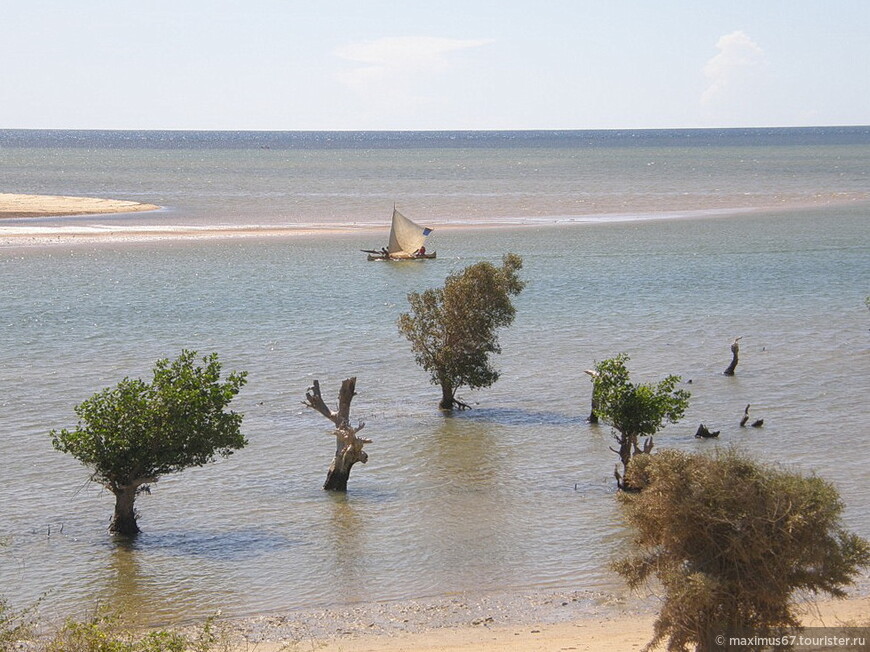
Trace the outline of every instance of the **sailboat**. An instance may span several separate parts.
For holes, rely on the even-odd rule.
[[[436,258],[436,252],[427,253],[424,246],[425,238],[431,233],[433,229],[420,226],[400,213],[394,206],[388,247],[377,250],[361,250],[369,254],[368,261],[382,260],[398,261],[432,259]]]

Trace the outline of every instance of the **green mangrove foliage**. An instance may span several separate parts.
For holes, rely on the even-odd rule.
[[[675,388],[682,378],[672,375],[655,384],[632,384],[626,365],[630,358],[624,352],[613,357],[599,362],[592,373],[593,389],[593,412],[600,419],[611,426],[619,449],[614,451],[619,455],[623,470],[621,475],[617,466],[615,473],[619,489],[633,489],[624,476],[632,458],[639,453],[649,453],[652,449],[654,436],[667,422],[674,423],[681,419],[688,407],[690,392]],[[639,444],[640,437],[648,437],[642,449]]]
[[[447,277],[444,287],[409,294],[410,312],[402,314],[397,322],[399,330],[410,342],[417,363],[430,374],[431,383],[441,387],[442,395],[439,407],[448,411],[454,407],[467,408],[467,404],[456,399],[456,392],[463,386],[475,389],[491,386],[499,378],[499,373],[490,365],[489,355],[501,353],[497,330],[513,323],[516,311],[511,299],[522,291],[525,284],[517,275],[523,264],[520,255],[509,253],[503,256],[501,268],[487,262],[477,263]]]
[[[201,365],[197,364],[195,351],[184,350],[175,361],[159,360],[154,367],[152,383],[126,378],[115,387],[104,389],[74,408],[79,422],[74,430],[64,429],[50,433],[55,449],[72,455],[92,470],[91,479],[109,489],[116,497],[115,510],[109,529],[118,534],[133,535],[139,532],[134,505],[137,495],[164,475],[208,463],[218,455],[227,456],[248,443],[240,431],[242,415],[224,410],[246,382],[246,372],[230,373],[226,380],[221,380],[221,366],[216,352],[204,357]]]

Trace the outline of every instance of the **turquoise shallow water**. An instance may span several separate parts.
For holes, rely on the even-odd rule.
[[[870,314],[862,303],[870,281],[865,208],[715,219],[440,233],[438,260],[414,265],[371,264],[359,252],[360,236],[179,243],[55,247],[0,252],[2,292],[0,455],[6,470],[0,493],[0,528],[8,543],[0,559],[4,592],[23,605],[47,592],[44,607],[62,614],[100,600],[124,607],[153,623],[223,612],[232,615],[349,601],[519,588],[578,588],[606,594],[623,590],[606,565],[626,537],[615,508],[609,430],[587,425],[589,384],[582,370],[619,351],[630,353],[635,377],[650,380],[671,372],[692,380],[693,405],[682,423],[664,429],[657,444],[701,451],[716,444],[692,437],[700,421],[722,431],[720,444],[739,444],[762,459],[822,475],[837,483],[846,503],[847,524],[867,537],[868,472],[860,454],[868,428]],[[237,400],[250,446],[225,461],[162,479],[139,503],[144,533],[132,547],[119,546],[104,533],[112,501],[75,461],[51,450],[47,431],[74,423],[72,405],[124,376],[147,375],[154,360],[186,348],[220,352],[227,369],[246,369],[251,381]],[[509,250],[523,254],[528,288],[519,298],[517,322],[502,335],[501,380],[490,389],[464,395],[476,409],[447,418],[435,409],[438,397],[394,328],[407,292],[439,284],[450,271]],[[330,401],[345,376],[359,377],[353,414],[367,422],[370,463],[355,467],[347,497],[320,491],[333,446],[326,419],[300,405],[311,378],[319,378]],[[730,340],[744,336],[737,377],[724,378]],[[736,427],[746,402],[766,424],[761,431]]]
[[[86,612],[98,601],[120,607],[149,623],[175,622],[222,612],[231,616],[345,602],[518,589],[581,589],[602,597],[625,590],[606,564],[627,542],[614,499],[609,429],[586,425],[590,385],[582,370],[623,350],[638,381],[675,373],[691,381],[692,404],[684,420],[663,430],[656,444],[698,451],[734,444],[765,460],[833,480],[843,496],[847,526],[870,537],[870,476],[862,455],[870,425],[870,315],[863,301],[870,292],[870,206],[856,200],[846,205],[718,217],[558,224],[492,229],[437,229],[431,239],[438,260],[406,265],[369,264],[359,249],[374,246],[371,233],[150,243],[92,243],[0,248],[0,454],[4,470],[0,488],[0,591],[15,605],[28,605],[44,594],[41,610],[55,616]],[[50,449],[49,429],[74,425],[73,405],[126,376],[147,376],[156,358],[176,356],[182,348],[219,352],[226,369],[247,369],[250,381],[236,402],[250,445],[228,459],[162,479],[138,502],[144,534],[131,546],[120,546],[105,533],[113,501],[76,461]],[[475,409],[448,418],[436,409],[438,396],[394,327],[408,292],[439,285],[447,274],[479,260],[497,261],[506,250],[523,255],[528,288],[517,298],[517,322],[502,334],[501,379],[491,389],[463,394]],[[353,414],[366,422],[370,462],[354,469],[346,497],[320,491],[334,447],[326,419],[302,405],[305,389],[318,377],[331,403],[343,377],[359,377]],[[226,194],[190,200],[182,193],[207,180],[205,172],[190,180],[155,170],[158,187],[181,187],[177,207],[153,219],[194,220],[221,213]],[[78,179],[58,192],[85,195],[101,177],[100,195],[134,181],[142,159],[125,172],[86,172],[87,154],[60,148],[42,155],[82,159],[65,173]],[[256,195],[249,150],[236,157],[237,181]],[[282,200],[259,195],[249,219],[278,215]],[[494,192],[502,217],[522,213],[525,199]],[[723,377],[731,340],[743,336],[737,376]],[[766,421],[762,430],[737,428],[745,404]],[[360,172],[323,180],[351,197]],[[719,442],[697,440],[692,436],[701,422],[722,432]],[[868,189],[854,164],[845,183],[853,193]],[[122,151],[117,156],[171,156],[166,150]],[[769,195],[788,172],[762,181]],[[735,190],[746,182],[727,174],[720,182]],[[600,196],[619,179],[589,187]],[[354,204],[324,199],[337,213]]]

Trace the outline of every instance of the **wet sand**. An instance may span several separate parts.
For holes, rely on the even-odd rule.
[[[615,652],[642,648],[652,638],[657,600],[652,598],[629,605],[602,605],[592,609],[575,606],[583,602],[583,595],[571,592],[527,595],[511,595],[470,600],[462,596],[318,610],[286,615],[272,614],[232,622],[230,626],[237,637],[237,649],[276,652],[288,644],[294,649],[315,649],[330,652],[493,652],[511,650],[528,652],[565,650]],[[803,625],[809,627],[867,627],[870,623],[870,596],[806,604],[801,610]]]

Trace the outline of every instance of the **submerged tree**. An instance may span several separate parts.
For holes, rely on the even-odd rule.
[[[313,385],[307,392],[304,404],[321,413],[335,424],[336,450],[329,468],[323,490],[346,491],[351,468],[356,462],[367,463],[368,457],[362,446],[373,441],[369,439],[357,437],[357,433],[366,425],[361,420],[355,428],[350,425],[350,405],[355,392],[356,377],[344,379],[339,394],[339,408],[335,413],[328,407],[322,397],[318,380],[314,380]]]
[[[728,366],[723,373],[725,375],[731,376],[735,375],[735,370],[739,360],[739,342],[742,336],[735,338],[730,347],[732,355],[732,359]]]
[[[203,367],[196,364],[196,352],[184,350],[176,361],[158,360],[154,368],[152,383],[126,378],[113,388],[107,388],[74,407],[80,421],[73,431],[64,429],[50,432],[54,448],[72,455],[93,471],[91,479],[109,489],[116,496],[115,511],[108,530],[118,534],[133,535],[139,532],[134,504],[136,498],[161,476],[208,463],[217,455],[227,456],[247,443],[240,431],[242,415],[224,410],[246,382],[246,372],[230,373],[225,381],[220,380],[221,366],[216,353],[203,357]]]
[[[633,459],[626,478],[641,492],[619,495],[622,508],[635,532],[636,551],[615,563],[614,568],[635,589],[654,577],[665,592],[648,651],[667,638],[667,650],[720,650],[713,637],[742,631],[763,636],[775,633],[777,628],[799,626],[791,601],[796,592],[825,593],[838,597],[846,595],[842,587],[852,583],[860,568],[870,565],[870,546],[867,541],[844,530],[840,518],[843,505],[835,488],[826,481],[759,465],[735,451],[719,452],[713,457],[670,450]]]
[[[442,396],[439,407],[448,411],[454,407],[467,408],[466,404],[456,398],[456,391],[464,386],[474,389],[491,386],[500,375],[490,364],[488,355],[501,352],[496,329],[508,326],[514,321],[515,309],[510,297],[520,294],[525,284],[517,275],[522,266],[522,259],[518,254],[508,253],[503,256],[501,268],[487,262],[480,262],[447,277],[444,287],[408,295],[411,311],[401,315],[398,322],[399,331],[410,341],[417,363],[430,373],[432,383],[441,386]]]
[[[665,421],[675,423],[681,418],[688,406],[689,391],[674,388],[681,380],[679,376],[672,375],[655,384],[634,384],[630,380],[626,364],[630,358],[625,354],[621,353],[616,356],[598,363],[592,373],[594,414],[612,427],[619,450],[613,449],[619,456],[624,472],[620,474],[617,466],[615,474],[619,488],[625,490],[634,488],[625,478],[625,472],[632,457],[640,453],[649,453],[653,446],[653,435],[663,427]],[[641,448],[638,441],[641,436],[648,437]]]

